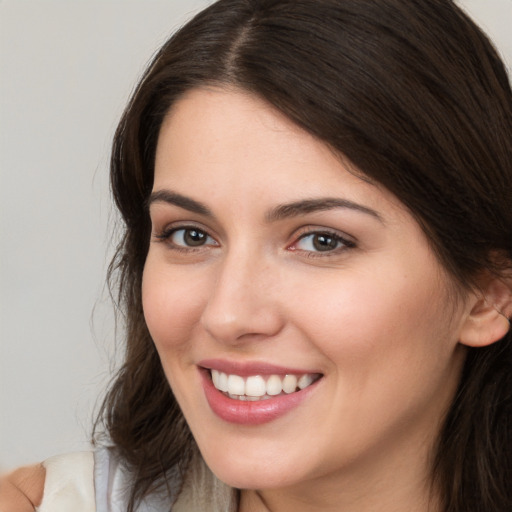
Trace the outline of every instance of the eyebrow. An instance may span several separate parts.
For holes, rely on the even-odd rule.
[[[276,206],[269,211],[265,216],[266,222],[270,223],[306,214],[341,208],[349,209],[372,216],[383,223],[382,217],[375,210],[349,200],[344,199],[325,197],[327,198],[318,198],[301,200]],[[194,213],[213,218],[214,216],[211,210],[203,203],[169,190],[159,190],[151,194],[147,201],[147,209],[154,203],[162,202],[180,207]]]
[[[277,206],[270,211],[266,216],[267,222],[272,222],[284,219],[311,213],[341,208],[349,209],[369,215],[383,223],[383,220],[377,211],[349,200],[344,199],[325,197],[327,198],[319,198],[302,200]]]
[[[204,216],[213,217],[211,210],[207,206],[200,202],[169,190],[158,190],[160,191],[153,192],[148,199],[146,205],[148,209],[154,203],[162,202],[173,205]]]

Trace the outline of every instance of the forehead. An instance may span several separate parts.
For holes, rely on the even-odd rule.
[[[157,151],[157,166],[162,158],[171,157],[175,164],[187,163],[190,167],[195,162],[210,158],[212,166],[221,160],[223,168],[229,165],[229,160],[247,159],[246,165],[240,168],[240,172],[254,164],[278,169],[284,161],[311,159],[314,155],[323,159],[329,153],[327,146],[317,141],[308,133],[300,128],[265,101],[254,95],[239,90],[211,88],[201,88],[190,91],[174,104],[162,124]],[[186,158],[186,162],[181,161],[180,157]],[[231,155],[229,159],[226,151]]]
[[[195,194],[212,198],[229,188],[231,193],[251,200],[258,196],[261,200],[280,202],[301,199],[305,195],[312,196],[337,194],[375,206],[382,200],[403,209],[401,203],[390,193],[378,186],[370,183],[342,157],[321,141],[299,127],[265,101],[249,93],[232,89],[202,88],[190,91],[175,103],[162,124],[156,153],[154,189],[169,188],[181,193],[189,191],[175,189],[193,188]]]

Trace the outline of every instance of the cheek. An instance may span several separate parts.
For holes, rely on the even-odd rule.
[[[424,277],[422,273],[393,272],[397,264],[387,267],[383,263],[377,272],[339,273],[339,279],[326,280],[309,289],[305,300],[295,302],[302,328],[336,367],[342,368],[344,374],[351,369],[361,378],[366,378],[384,371],[395,372],[405,364],[424,365],[425,359],[434,361],[443,354],[447,358],[456,340],[449,317],[442,305],[447,301],[442,295],[441,286],[433,273]]]
[[[453,395],[460,375],[461,361],[456,351],[457,343],[456,330],[442,303],[446,300],[431,273],[427,282],[419,275],[384,274],[385,278],[368,274],[324,283],[323,290],[308,293],[304,301],[295,303],[302,330],[329,362],[327,372],[333,397],[325,411],[326,417],[334,417],[330,433],[336,437],[340,431],[346,432],[346,437],[351,437],[355,446],[365,440],[378,438],[376,432],[391,432],[411,424],[424,424],[427,431],[432,424],[432,418],[439,418]],[[353,425],[358,425],[356,434],[352,429]]]
[[[143,274],[142,297],[144,316],[150,333],[158,351],[161,355],[167,351],[177,351],[184,350],[191,338],[193,329],[198,323],[202,311],[204,286],[200,279],[188,279],[186,273],[179,270],[171,269],[153,262],[149,254]]]

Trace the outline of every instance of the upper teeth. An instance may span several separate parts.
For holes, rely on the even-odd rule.
[[[315,378],[314,374],[308,374],[298,375],[288,374],[283,376],[277,375],[264,376],[257,375],[246,377],[233,374],[228,374],[212,369],[211,374],[214,386],[219,390],[227,393],[233,397],[251,397],[262,398],[266,396],[273,396],[278,395],[283,392],[288,394],[295,392],[297,388],[302,389],[306,388],[314,382]]]

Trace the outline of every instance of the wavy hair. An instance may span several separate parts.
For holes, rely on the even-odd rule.
[[[439,260],[463,290],[472,288],[479,273],[486,270],[500,275],[509,271],[512,258],[512,94],[507,73],[488,37],[450,0],[221,0],[206,8],[169,39],[152,61],[133,94],[116,131],[111,158],[111,188],[124,223],[124,235],[110,268],[110,281],[117,291],[126,326],[126,358],[106,397],[95,429],[103,427],[120,455],[132,470],[134,486],[129,511],[148,493],[165,484],[165,474],[173,468],[185,471],[195,450],[194,441],[164,375],[159,358],[144,321],[141,299],[141,280],[150,237],[150,223],[146,203],[153,184],[154,159],[159,129],[168,110],[187,90],[207,85],[233,86],[259,96],[353,163],[363,174],[391,191],[416,216]],[[469,348],[460,385],[434,448],[431,480],[441,494],[444,512],[511,512],[512,503],[512,338],[510,332],[500,341],[484,348]]]

